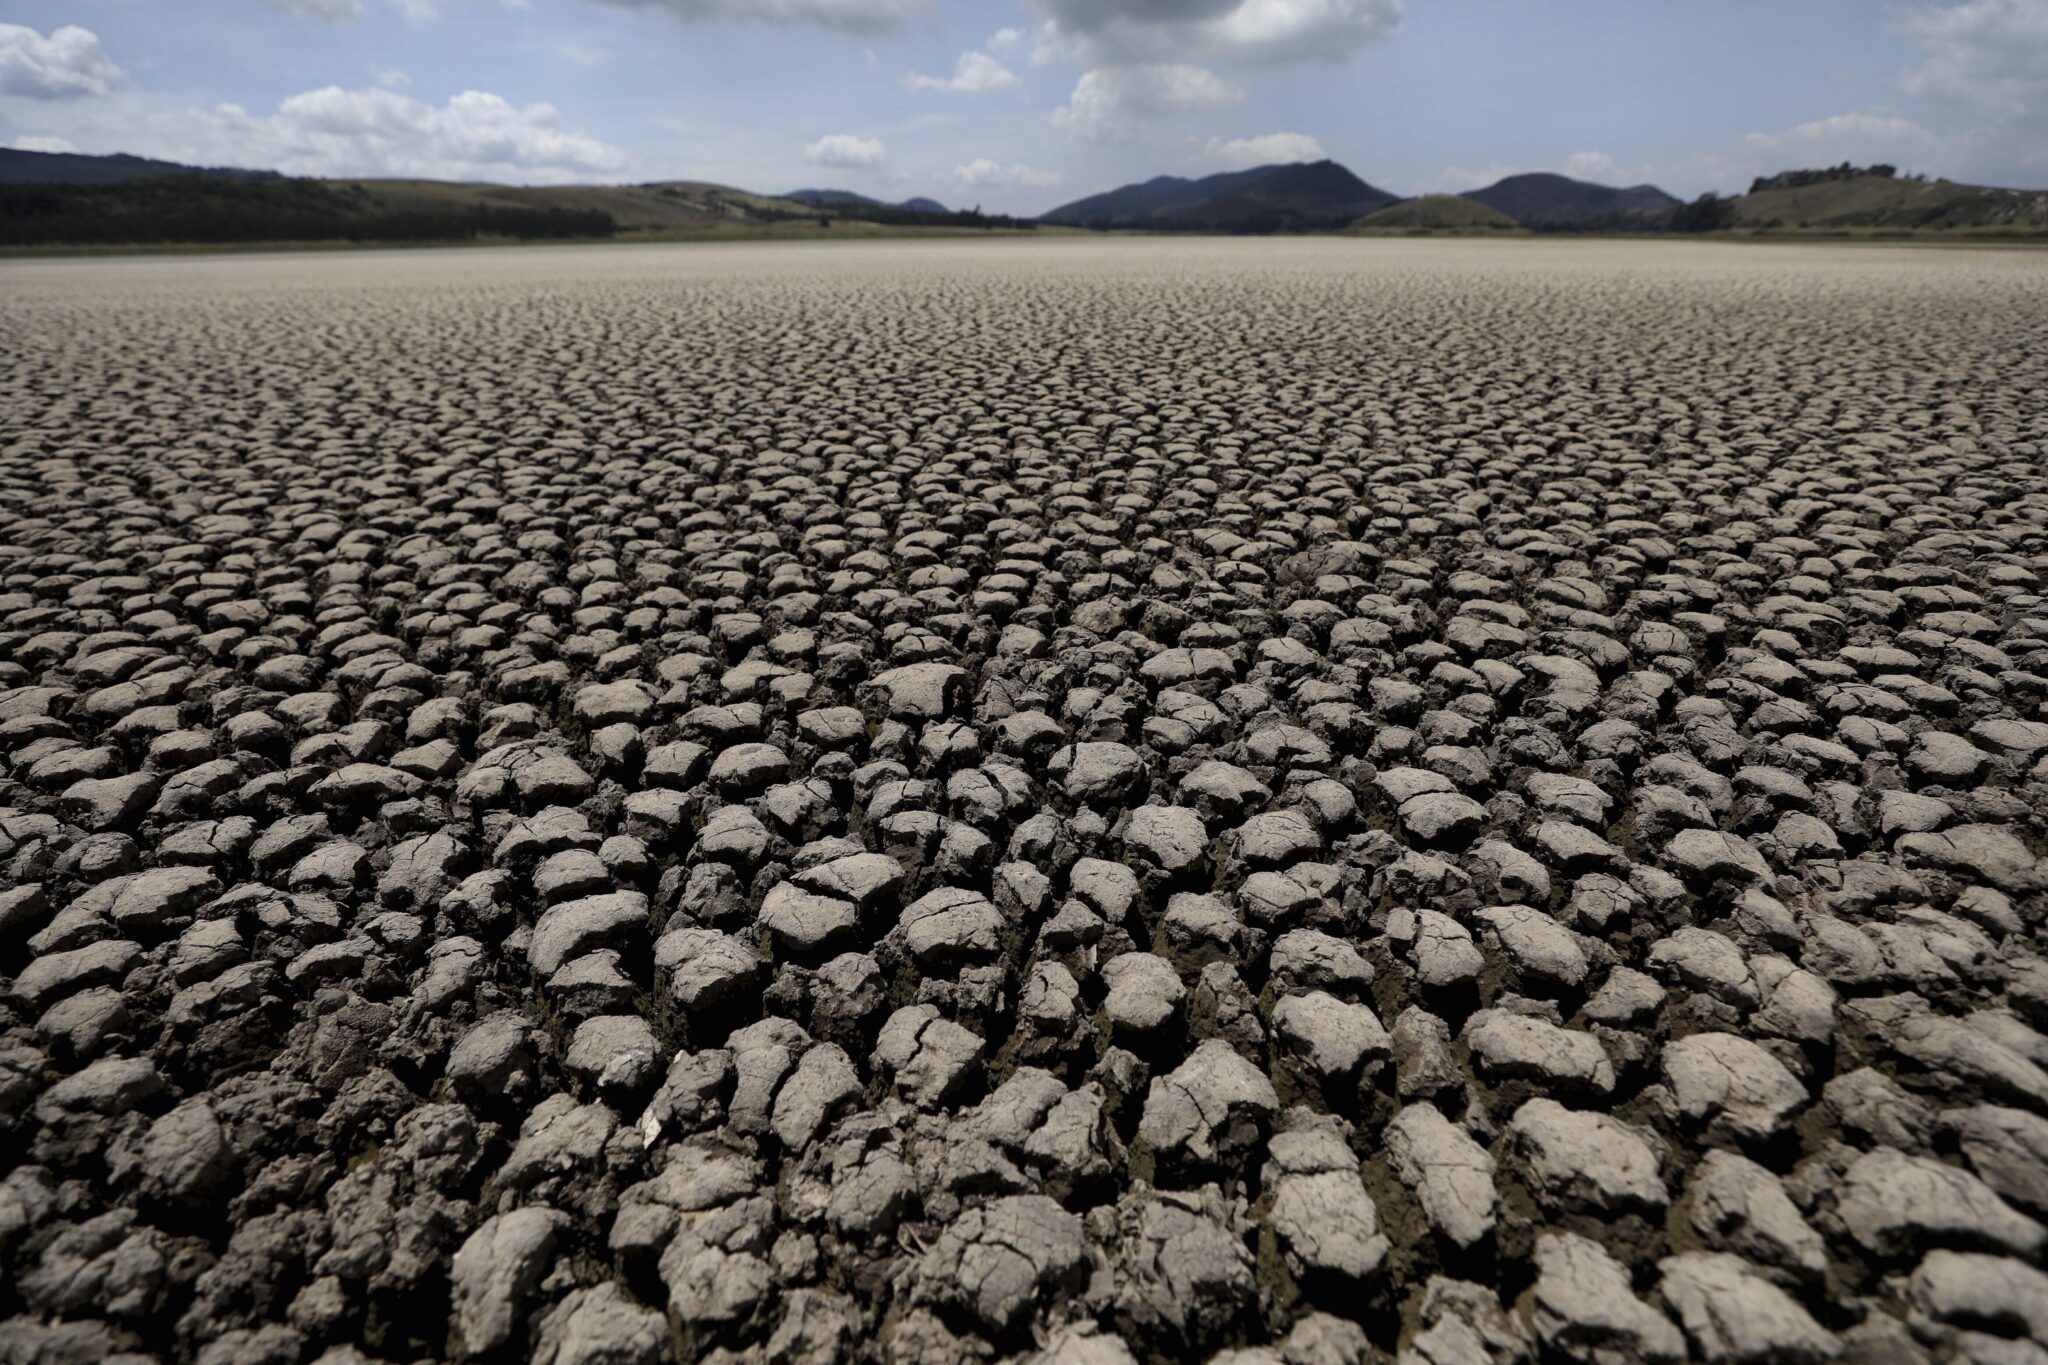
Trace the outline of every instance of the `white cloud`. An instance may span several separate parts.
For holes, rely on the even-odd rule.
[[[0,94],[47,99],[108,95],[123,72],[104,54],[96,33],[73,24],[57,28],[46,37],[33,28],[14,24],[0,24]]]
[[[1207,158],[1230,169],[1244,169],[1256,166],[1325,160],[1327,155],[1318,140],[1311,135],[1295,132],[1277,132],[1256,136],[1232,139],[1210,138],[1204,150]]]
[[[1182,64],[1142,64],[1089,70],[1079,78],[1067,104],[1051,114],[1055,132],[1072,139],[1092,142],[1129,140],[1139,135],[1141,115],[1216,108],[1242,100],[1246,93],[1205,68]]]
[[[886,156],[886,148],[879,139],[865,138],[850,134],[830,134],[804,147],[804,159],[817,166],[854,169],[871,168],[880,165]]]
[[[269,114],[253,114],[237,104],[167,110],[123,109],[91,125],[89,139],[99,151],[121,150],[195,164],[244,166],[318,177],[382,177],[495,180],[535,183],[618,178],[633,168],[625,150],[563,127],[559,111],[543,102],[518,106],[491,92],[466,91],[437,106],[390,89],[327,87],[290,96]],[[73,135],[86,140],[89,130],[80,127]]]
[[[1489,186],[1506,177],[1524,173],[1523,167],[1496,162],[1482,167],[1473,168],[1458,166],[1446,167],[1428,187],[1430,191],[1442,193],[1460,193]]]
[[[392,4],[411,25],[422,26],[439,20],[445,12],[445,0],[390,0]],[[530,0],[495,0],[496,6],[501,9],[523,11],[530,8]],[[358,0],[287,0],[287,4],[316,5],[338,3],[358,3]]]
[[[1902,151],[1930,152],[1938,143],[1932,132],[1902,117],[1854,112],[1803,123],[1777,133],[1750,133],[1745,139],[1746,145],[1763,150],[1795,151],[1809,156],[1820,154],[1826,159],[1857,160],[1860,155],[1893,156]]]
[[[951,76],[939,77],[912,74],[904,79],[904,88],[914,92],[927,91],[974,94],[998,92],[1015,88],[1021,84],[1019,77],[995,58],[979,51],[967,51],[960,55]]]
[[[268,122],[269,131],[287,140],[287,163],[323,165],[369,164],[394,173],[447,175],[540,172],[551,176],[622,171],[629,162],[624,150],[595,138],[562,129],[559,111],[544,102],[518,106],[491,92],[464,91],[439,107],[388,90],[325,88],[288,97]]]
[[[60,136],[23,136],[10,139],[10,145],[19,150],[49,153],[71,153],[77,150],[74,144]]]
[[[377,72],[376,79],[378,84],[388,89],[407,89],[413,84],[410,76],[402,70],[395,68],[390,68]]]
[[[1903,77],[1907,91],[1974,103],[2010,119],[2040,112],[2040,98],[2048,89],[2048,0],[1965,0],[1957,4],[1927,6],[1903,12],[1897,19],[1905,34],[1924,53],[1926,61]]]
[[[927,9],[931,0],[597,0],[615,7],[663,12],[685,23],[736,23],[755,22],[786,26],[806,26],[847,33],[875,34],[896,32]]]
[[[1006,51],[1021,45],[1025,37],[1024,30],[1014,27],[1006,27],[991,35],[984,46],[991,51]]]
[[[335,23],[352,23],[363,17],[364,7],[362,0],[260,0],[266,7],[281,13],[318,19]]]
[[[334,23],[353,23],[364,16],[363,0],[260,0],[265,7],[284,14],[313,18]]]
[[[1620,173],[1612,155],[1598,151],[1580,151],[1570,154],[1565,163],[1564,174],[1571,178],[1600,182],[1610,182]]]
[[[1000,187],[1043,188],[1059,183],[1060,177],[1057,173],[1038,170],[1023,164],[1004,165],[988,158],[978,158],[946,172],[943,178],[966,187]]]
[[[1040,36],[1043,51],[1086,62],[1220,58],[1259,61],[1342,60],[1368,45],[1392,38],[1405,20],[1403,0],[1031,0],[1046,16]]]

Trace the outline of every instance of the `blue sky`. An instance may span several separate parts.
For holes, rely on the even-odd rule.
[[[883,0],[0,0],[0,145],[127,152],[325,175],[413,175],[522,182],[706,179],[772,192],[814,184],[1030,212],[1134,179],[1328,155],[1397,194],[1470,188],[1519,170],[1561,170],[1608,183],[1655,182],[1678,194],[1744,189],[1752,176],[1786,167],[1874,160],[1986,184],[2048,186],[2048,0],[1712,0]]]

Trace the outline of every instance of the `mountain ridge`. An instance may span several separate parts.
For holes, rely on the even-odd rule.
[[[203,167],[121,153],[104,155],[64,152],[51,152],[0,146],[0,184],[106,185],[170,175],[199,175],[226,180],[256,180],[281,178],[277,171],[229,167]]]
[[[1669,215],[1683,201],[1648,183],[1629,187],[1606,186],[1550,172],[1533,172],[1508,176],[1488,187],[1464,192],[1462,196],[1503,214],[1525,227],[1536,229],[1579,228],[1647,222]]]
[[[1240,232],[1334,229],[1399,201],[1400,197],[1370,184],[1331,159],[1310,162],[1280,163],[1191,179],[1166,175],[1077,200],[1040,215],[1038,221],[1066,226],[1148,227],[1178,230]]]

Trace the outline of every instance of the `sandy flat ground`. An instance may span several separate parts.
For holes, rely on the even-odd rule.
[[[307,284],[363,280],[469,279],[477,276],[598,277],[654,272],[767,273],[860,270],[1046,269],[1087,271],[1136,269],[1313,271],[1363,269],[1699,270],[1708,267],[1800,270],[1831,274],[1847,269],[1898,270],[1901,261],[1936,268],[2002,269],[2029,276],[2048,268],[2041,250],[2025,246],[1925,243],[1742,242],[1516,238],[1511,239],[1177,238],[1133,237],[960,240],[883,239],[842,243],[700,243],[271,252],[0,260],[0,270],[17,287],[74,289],[106,279],[173,278],[195,282],[278,280]]]

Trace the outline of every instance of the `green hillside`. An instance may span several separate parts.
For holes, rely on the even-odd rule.
[[[613,236],[617,226],[607,211],[577,203],[418,196],[394,204],[382,201],[360,188],[285,177],[231,180],[202,175],[176,174],[114,182],[45,184],[0,184],[0,247],[226,244],[268,242],[369,242],[603,238]]]
[[[652,229],[707,229],[798,220],[815,223],[820,211],[813,206],[711,183],[683,181],[630,185],[511,186],[498,184],[418,180],[366,179],[322,182],[339,191],[358,190],[391,211],[441,211],[474,207],[559,209],[608,213],[621,231]]]
[[[229,179],[193,172],[124,179],[62,183],[0,183],[0,249],[219,247],[266,244],[458,243],[527,240],[827,237],[1037,231],[1038,223],[998,215],[894,205],[823,207],[704,182],[530,187],[404,179],[317,180],[277,176]]]
[[[1356,231],[1407,230],[1517,230],[1520,225],[1507,215],[1469,198],[1447,194],[1432,194],[1401,201],[1356,220],[1350,228]]]
[[[1734,199],[1734,226],[1747,228],[1814,229],[2005,229],[2027,231],[2048,231],[2048,191],[2011,190],[1959,184],[1942,180],[1925,181],[1876,175],[1860,175],[1803,185],[1757,190]]]

